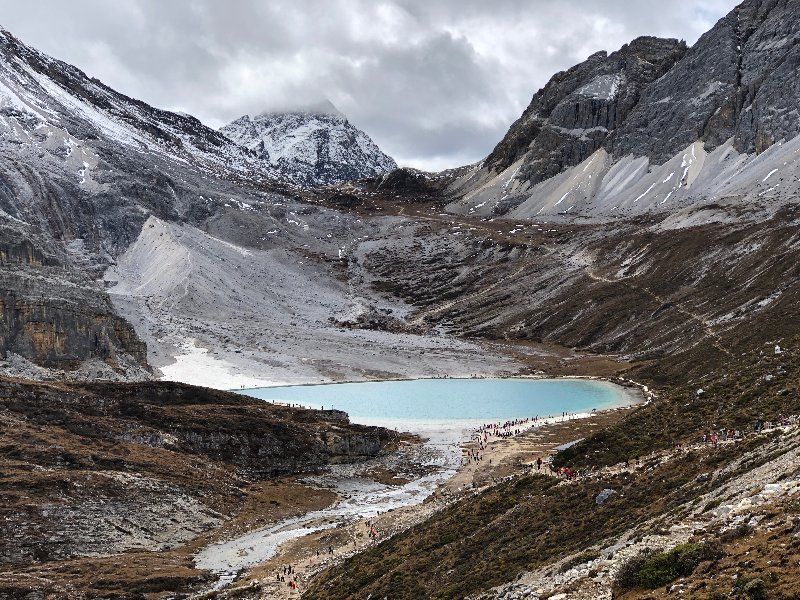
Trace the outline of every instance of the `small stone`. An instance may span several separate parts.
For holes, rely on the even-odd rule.
[[[601,505],[612,496],[618,494],[614,489],[606,488],[601,491],[595,498],[596,505],[600,506]]]

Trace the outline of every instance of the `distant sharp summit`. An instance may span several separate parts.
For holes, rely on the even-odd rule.
[[[247,148],[280,173],[282,177],[296,184],[308,186],[332,184],[379,175],[395,169],[397,165],[393,159],[382,152],[366,133],[353,126],[341,112],[328,100],[314,105],[297,107],[290,110],[268,111],[253,117],[246,115],[221,128],[221,132],[238,144]]]
[[[313,115],[326,115],[339,116],[345,118],[345,115],[329,100],[325,99],[320,101],[306,104],[297,104],[289,106],[277,107],[260,113],[259,117],[290,113],[299,113]]]

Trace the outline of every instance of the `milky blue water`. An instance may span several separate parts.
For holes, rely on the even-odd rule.
[[[486,422],[538,416],[557,416],[564,412],[587,412],[593,409],[611,408],[626,403],[621,388],[602,381],[567,379],[540,380],[539,379],[429,379],[260,388],[236,391],[261,399],[297,403],[307,407],[344,410],[354,422],[413,421],[429,422],[474,421]]]

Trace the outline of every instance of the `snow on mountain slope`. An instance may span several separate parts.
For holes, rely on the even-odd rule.
[[[193,117],[161,110],[117,92],[73,66],[30,48],[4,29],[0,31],[0,210],[14,218],[38,227],[55,241],[82,246],[90,260],[101,270],[135,239],[149,214],[199,223],[235,197],[254,194],[259,198],[265,190],[281,189],[288,183],[269,165],[216,130],[207,127]]]
[[[222,128],[221,132],[237,143],[247,148],[281,174],[284,178],[297,184],[309,186],[331,184],[378,175],[397,168],[395,161],[380,150],[367,134],[353,126],[330,102],[326,101],[318,105],[284,112],[267,112],[254,117],[246,115]]]
[[[263,166],[221,134],[203,125],[196,118],[155,108],[115,91],[71,65],[52,58],[24,44],[7,31],[0,29],[0,136],[20,143],[27,141],[43,127],[59,128],[67,151],[87,140],[99,140],[124,146],[139,153],[167,156],[203,167],[221,167],[244,171],[263,170]]]

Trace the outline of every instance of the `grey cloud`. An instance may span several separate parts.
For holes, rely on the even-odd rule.
[[[329,98],[399,163],[437,169],[476,161],[487,154],[534,94],[555,72],[570,67],[599,49],[614,50],[636,36],[646,34],[684,38],[691,43],[737,3],[733,0],[494,0],[448,0],[434,3],[427,0],[283,0],[264,2],[257,0],[127,0],[119,3],[102,0],[41,0],[34,3],[0,0],[2,24],[29,44],[77,66],[123,92],[160,107],[192,113],[211,126],[219,126],[243,114]]]

